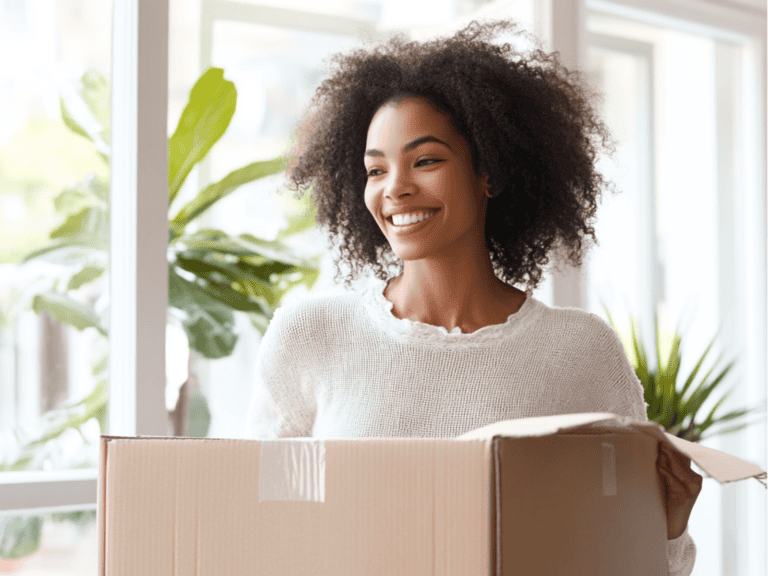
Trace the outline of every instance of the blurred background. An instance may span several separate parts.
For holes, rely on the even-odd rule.
[[[765,2],[757,0],[674,0],[676,8],[658,12],[658,1],[586,1],[573,31],[583,42],[582,66],[596,94],[595,104],[620,145],[614,159],[600,158],[600,169],[621,193],[604,196],[595,228],[599,242],[580,271],[580,306],[608,320],[607,309],[634,365],[639,361],[631,347],[631,316],[652,364],[668,363],[676,329],[680,330],[678,390],[708,349],[698,380],[722,358],[734,364],[710,394],[698,394],[698,424],[716,407],[718,414],[765,411],[766,371]],[[108,434],[110,241],[110,180],[113,2],[102,0],[0,0],[0,104],[3,110],[0,123],[0,484],[14,472],[43,470],[53,476],[77,470],[96,474],[99,435]],[[224,131],[177,189],[168,218],[199,197],[201,191],[242,167],[281,156],[291,142],[291,131],[328,69],[328,56],[399,30],[418,40],[455,31],[474,18],[511,17],[552,49],[552,29],[558,21],[559,0],[375,0],[273,1],[170,0],[167,136],[174,135],[199,79],[213,67],[237,88],[236,109]],[[309,203],[286,192],[280,170],[252,168],[251,175],[188,221],[168,255],[185,298],[169,302],[166,341],[166,407],[168,435],[237,439],[242,433],[260,339],[275,307],[334,282],[328,240],[314,227]],[[688,526],[698,548],[695,576],[766,574],[766,495],[757,481],[722,486],[707,479]],[[95,502],[88,507],[0,513],[0,573],[76,575],[97,574]],[[740,415],[719,419],[740,428],[696,440],[766,467],[766,417]],[[557,305],[552,272],[533,295],[550,306]],[[225,304],[233,290],[244,295],[241,307]],[[748,20],[757,25],[740,31],[735,23]],[[533,47],[518,38],[508,38],[522,49]]]

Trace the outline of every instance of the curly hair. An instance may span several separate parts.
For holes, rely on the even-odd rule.
[[[591,106],[589,98],[600,97],[590,89],[580,73],[566,70],[558,61],[559,53],[545,54],[538,41],[508,19],[483,22],[474,21],[451,37],[423,42],[407,41],[401,33],[390,38],[386,43],[332,56],[330,62],[338,68],[319,85],[294,135],[297,141],[289,153],[288,186],[300,196],[311,185],[317,223],[330,232],[332,242],[339,244],[335,262],[337,282],[341,275],[339,260],[348,264],[347,287],[366,269],[372,269],[377,277],[386,281],[388,268],[399,263],[383,233],[363,202],[367,176],[363,159],[369,125],[376,111],[385,104],[409,96],[425,98],[444,114],[468,146],[475,175],[487,174],[490,193],[484,231],[486,245],[495,275],[506,284],[522,283],[532,290],[539,285],[550,251],[567,249],[567,260],[579,267],[589,246],[582,244],[588,234],[597,243],[592,221],[597,209],[597,200],[606,181],[595,168],[596,144],[616,152],[610,133]],[[508,43],[498,46],[489,41],[500,31],[524,34],[538,47],[525,58]]]

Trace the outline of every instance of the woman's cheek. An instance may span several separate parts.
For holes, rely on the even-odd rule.
[[[378,215],[381,211],[379,210],[377,205],[373,198],[373,194],[369,190],[367,186],[366,188],[364,198],[364,200],[366,207],[382,231],[384,232],[383,223],[379,221]]]

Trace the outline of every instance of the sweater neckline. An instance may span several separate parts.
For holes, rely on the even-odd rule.
[[[395,316],[392,311],[394,306],[383,294],[389,281],[373,278],[369,286],[365,291],[365,302],[375,321],[388,332],[394,334],[421,342],[427,340],[432,342],[468,344],[481,343],[505,339],[522,329],[536,314],[542,304],[532,296],[532,290],[526,290],[526,299],[518,310],[507,317],[506,322],[485,326],[473,332],[465,333],[458,326],[449,331],[447,328]]]

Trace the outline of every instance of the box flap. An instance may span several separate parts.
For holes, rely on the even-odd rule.
[[[616,418],[616,414],[606,413],[576,413],[537,417],[523,418],[500,421],[471,431],[455,438],[458,439],[491,439],[497,436],[514,437],[528,437],[545,436],[596,422],[602,422]]]
[[[685,440],[669,433],[658,423],[647,421],[639,421],[626,417],[609,413],[576,413],[508,420],[494,423],[471,431],[457,437],[457,439],[473,439],[503,437],[539,437],[554,434],[616,433],[622,431],[629,433],[639,432],[650,435],[671,448],[686,455],[708,475],[722,484],[754,477],[768,488],[762,480],[768,476],[759,466],[724,452]]]

